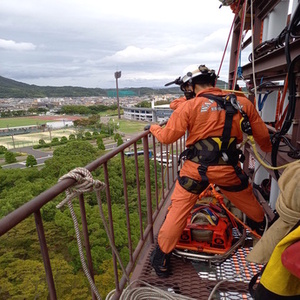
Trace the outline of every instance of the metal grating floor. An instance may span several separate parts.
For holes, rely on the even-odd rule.
[[[221,283],[211,298],[215,300],[226,300],[253,299],[248,292],[248,284],[251,278],[260,270],[261,266],[247,262],[245,258],[251,249],[251,247],[244,247],[240,248],[230,257],[220,264],[216,265],[205,262],[192,262],[173,256],[171,258],[171,276],[168,278],[158,278],[150,264],[150,254],[154,247],[152,245],[145,260],[139,279],[155,287],[163,290],[201,300],[207,300],[216,284]],[[220,283],[223,279],[225,282]]]

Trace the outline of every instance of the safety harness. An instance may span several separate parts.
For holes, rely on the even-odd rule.
[[[214,101],[223,109],[226,111],[224,129],[223,127],[222,137],[211,137],[204,139],[198,141],[180,154],[178,163],[179,165],[182,159],[187,159],[199,164],[198,171],[201,177],[201,181],[196,180],[186,176],[180,176],[178,172],[178,181],[181,186],[188,191],[195,194],[199,194],[210,184],[206,174],[208,166],[223,165],[231,165],[234,169],[241,182],[239,185],[227,186],[218,186],[221,188],[228,191],[240,191],[246,189],[248,186],[248,177],[238,165],[239,161],[243,162],[245,158],[241,150],[236,148],[236,138],[231,137],[231,132],[233,117],[238,111],[242,114],[241,127],[242,131],[249,135],[252,135],[252,129],[248,117],[241,107],[238,103],[235,94],[229,94],[223,97],[209,94],[204,94],[202,96]]]

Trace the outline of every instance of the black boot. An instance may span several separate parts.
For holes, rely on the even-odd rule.
[[[262,236],[267,228],[266,227],[266,221],[264,217],[264,220],[261,222],[257,222],[247,217],[246,220],[247,225],[254,231],[261,236]]]
[[[166,254],[163,252],[161,250],[158,245],[157,245],[155,249],[152,252],[150,258],[151,265],[154,269],[158,277],[168,277],[170,274],[170,255],[172,254]]]

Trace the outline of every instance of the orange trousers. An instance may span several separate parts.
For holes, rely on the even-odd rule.
[[[158,234],[158,243],[161,250],[165,253],[170,253],[175,247],[186,225],[188,215],[198,199],[199,195],[193,194],[184,189],[177,181],[171,199],[171,204],[165,220]],[[243,212],[251,219],[257,222],[263,221],[264,217],[264,212],[262,207],[257,200],[253,193],[252,187],[249,183],[248,188],[241,191],[235,192],[231,192],[221,189],[221,191],[235,206]],[[217,185],[226,186],[238,185],[240,181],[235,172],[232,166],[223,165],[221,166],[212,166],[208,167],[206,174],[209,180],[209,182]],[[197,169],[200,165],[186,159],[180,172],[180,176],[186,176],[201,181],[201,178]]]

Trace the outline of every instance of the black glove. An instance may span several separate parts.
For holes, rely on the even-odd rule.
[[[149,124],[144,127],[144,131],[150,130],[151,125]]]

